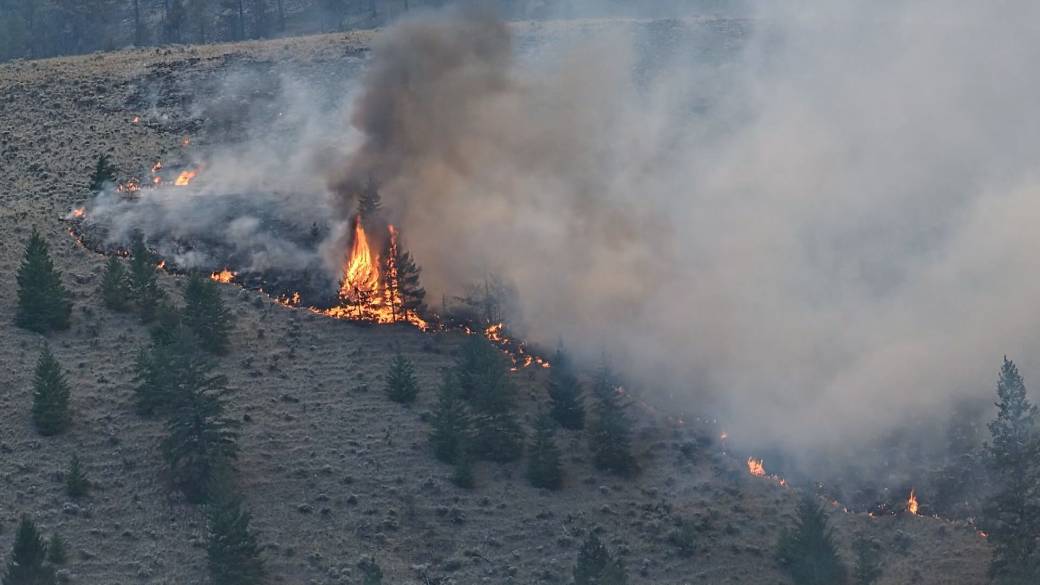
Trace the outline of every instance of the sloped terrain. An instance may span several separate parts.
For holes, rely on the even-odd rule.
[[[358,583],[357,560],[368,554],[382,565],[388,583],[566,583],[583,535],[600,528],[608,545],[625,559],[633,583],[784,583],[771,553],[778,534],[791,521],[796,491],[748,474],[741,459],[726,453],[707,428],[673,427],[647,410],[638,410],[637,450],[646,472],[629,481],[593,470],[583,435],[563,431],[557,438],[566,458],[566,488],[557,494],[534,489],[523,479],[523,464],[478,464],[476,491],[461,490],[450,483],[451,469],[436,462],[428,451],[426,415],[433,406],[440,368],[450,364],[460,333],[425,334],[409,327],[367,327],[319,316],[230,285],[222,288],[237,321],[232,352],[220,362],[233,387],[232,414],[242,421],[239,475],[275,583]],[[222,114],[188,115],[194,92],[235,67],[285,66],[333,79],[360,71],[373,32],[228,45],[124,52],[0,66],[0,299],[0,465],[0,554],[7,556],[18,516],[31,513],[47,533],[59,532],[68,540],[71,554],[65,575],[74,583],[192,583],[205,581],[204,516],[169,492],[160,478],[160,423],[137,416],[131,406],[133,356],[148,338],[135,316],[107,312],[95,295],[104,258],[78,246],[59,219],[84,198],[89,172],[99,152],[110,152],[119,169],[146,169],[157,157],[177,160],[185,134],[202,144],[234,139],[237,114],[263,97],[244,94]],[[886,571],[880,583],[982,584],[989,550],[970,527],[906,515],[877,518],[842,513],[837,503],[831,517],[846,559],[855,536],[866,535],[882,542]],[[13,327],[16,269],[32,225],[43,231],[75,301],[72,329],[45,337]],[[74,425],[66,435],[45,439],[34,432],[29,418],[31,369],[45,340],[65,367],[73,386]],[[381,380],[396,346],[415,363],[423,386],[418,402],[407,409],[384,399]],[[95,486],[91,496],[77,504],[66,499],[60,475],[77,452]],[[544,397],[544,371],[519,371],[526,422]],[[698,528],[695,554],[686,559],[668,540],[678,520],[692,520]],[[163,274],[160,284],[177,299],[184,279]],[[149,110],[138,125],[130,120]]]

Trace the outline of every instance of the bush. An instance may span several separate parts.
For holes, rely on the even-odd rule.
[[[579,551],[576,565],[573,572],[574,578],[574,585],[627,585],[627,575],[623,563],[620,559],[615,560],[594,533],[590,533]]]

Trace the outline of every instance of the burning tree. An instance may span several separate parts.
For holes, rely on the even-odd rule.
[[[390,236],[383,257],[383,272],[386,276],[385,285],[385,296],[391,310],[391,318],[393,322],[405,319],[409,315],[419,314],[424,309],[425,289],[420,286],[420,277],[421,269],[417,267],[409,252],[404,250],[399,246],[396,228],[388,226]]]
[[[1005,357],[997,384],[997,417],[988,425],[993,437],[989,449],[995,492],[991,497],[986,508],[985,528],[994,547],[990,573],[996,583],[1012,585],[1023,585],[1040,581],[1040,550],[1036,547],[1040,539],[1040,451],[1040,434],[1037,429],[1038,408],[1029,401],[1023,380],[1014,363]]]
[[[55,268],[49,254],[49,247],[38,231],[33,227],[16,279],[19,286],[18,293],[18,303],[15,321],[17,326],[40,333],[68,328],[71,311],[71,304],[68,300],[68,294],[62,283],[60,274]]]

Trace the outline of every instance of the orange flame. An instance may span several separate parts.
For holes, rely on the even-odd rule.
[[[236,273],[229,270],[226,267],[225,269],[211,273],[210,279],[217,282],[226,284],[230,283],[235,279]]]
[[[907,501],[907,510],[910,514],[914,515],[918,514],[919,507],[919,503],[917,498],[913,489],[912,488],[909,497]]]
[[[79,207],[71,210],[71,217],[77,219],[83,219],[86,215],[86,209],[83,207]]]
[[[187,170],[181,172],[176,179],[174,184],[177,186],[186,186],[190,184],[193,179],[197,176],[198,172],[197,170]]]
[[[763,477],[767,474],[766,473],[764,468],[763,459],[757,459],[752,457],[748,457],[747,462],[747,467],[752,476]]]
[[[140,116],[133,116],[131,123],[136,125],[140,123]]]
[[[344,272],[344,278],[341,285],[340,296],[346,298],[352,298],[356,302],[360,296],[374,294],[379,285],[379,278],[378,255],[373,255],[369,246],[367,236],[363,228],[360,215],[355,218],[354,234],[352,248]]]

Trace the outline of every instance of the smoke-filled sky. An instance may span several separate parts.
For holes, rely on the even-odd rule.
[[[825,451],[880,436],[930,411],[944,412],[955,398],[989,393],[1003,354],[1018,360],[1029,382],[1040,340],[1034,250],[1040,244],[1037,164],[1040,142],[1035,63],[1040,62],[1039,7],[1030,1],[885,2],[808,0],[749,10],[748,20],[609,23],[585,21],[510,27],[481,11],[451,10],[413,16],[380,34],[369,63],[346,103],[351,128],[338,139],[325,127],[300,135],[302,153],[326,153],[295,166],[312,178],[317,165],[331,192],[297,201],[301,217],[321,216],[326,205],[346,222],[359,184],[374,178],[389,213],[423,270],[424,283],[434,299],[494,272],[517,286],[523,328],[534,339],[552,345],[558,338],[586,357],[608,351],[649,391],[662,392],[721,416],[746,442]]]

